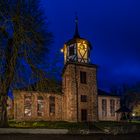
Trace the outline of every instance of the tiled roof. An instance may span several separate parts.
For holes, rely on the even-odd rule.
[[[100,89],[98,89],[98,95],[101,96],[114,96],[119,97],[119,95],[107,92]]]

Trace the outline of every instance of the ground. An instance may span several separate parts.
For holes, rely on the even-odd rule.
[[[2,135],[0,135],[0,140],[19,140],[17,139],[22,140],[57,140],[55,139],[60,140],[139,140],[140,134],[137,134],[133,135],[135,134],[119,135],[108,135],[102,134],[86,135],[36,135],[38,134],[33,135],[13,134],[4,135],[6,134]]]

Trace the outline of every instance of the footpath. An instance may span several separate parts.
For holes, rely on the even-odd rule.
[[[27,129],[17,128],[19,129],[13,128],[0,128],[0,134],[67,134],[68,132],[68,130],[66,129]]]
[[[18,129],[14,128],[0,128],[0,134],[103,134],[105,133],[101,131],[85,130],[76,130],[60,129],[45,129],[41,128],[43,129],[37,129],[39,128],[35,129],[28,129],[16,128]]]

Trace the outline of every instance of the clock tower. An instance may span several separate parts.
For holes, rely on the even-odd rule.
[[[63,79],[62,83],[63,97],[63,120],[73,122],[91,122],[96,121],[98,120],[97,111],[98,110],[97,105],[97,92],[96,71],[96,65],[90,63],[90,52],[92,48],[90,43],[89,41],[85,39],[80,37],[78,30],[78,19],[76,16],[75,25],[75,32],[73,38],[66,42],[61,50],[64,54],[64,58]]]
[[[63,49],[60,50],[63,52],[64,52],[64,63],[66,64],[68,62],[74,62],[85,63],[89,63],[90,61],[89,57],[90,55],[91,46],[89,42],[90,41],[88,41],[85,39],[80,37],[78,30],[78,18],[76,18],[75,22],[76,24],[74,37],[70,40],[65,43]]]

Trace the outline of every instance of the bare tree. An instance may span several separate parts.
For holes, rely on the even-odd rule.
[[[117,94],[121,96],[121,105],[125,105],[127,107],[132,110],[134,106],[138,104],[140,101],[140,93],[139,95],[140,91],[140,82],[137,83],[132,85],[124,84],[123,84],[119,86],[112,86],[111,90],[110,90],[111,92],[116,94],[117,96]]]
[[[52,35],[47,29],[45,18],[42,11],[39,7],[39,0],[0,0],[0,104],[1,108],[0,121],[0,126],[3,127],[7,127],[8,125],[7,110],[7,100],[8,92],[11,87],[18,82],[19,83],[23,83],[25,74],[24,73],[26,68],[31,70],[30,76],[37,79],[44,76],[44,74],[41,69],[38,68],[38,64],[41,62],[44,55],[44,53],[48,51],[48,47],[52,40]],[[20,76],[21,72],[22,70],[22,72],[24,76]]]

